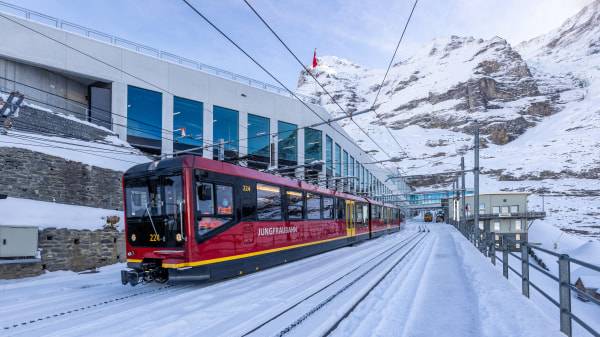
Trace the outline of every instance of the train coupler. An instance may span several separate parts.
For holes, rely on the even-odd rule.
[[[134,286],[140,283],[143,279],[143,272],[141,273],[137,271],[133,270],[122,270],[121,273],[121,281],[123,285],[131,284],[131,286]]]

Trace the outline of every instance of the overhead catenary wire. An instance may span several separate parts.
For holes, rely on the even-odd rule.
[[[222,36],[233,45],[249,59],[275,81],[287,91],[303,105],[309,110],[316,116],[324,122],[331,126],[331,124],[324,119],[324,118],[311,108],[308,104],[298,97],[296,93],[291,90],[259,62],[252,56],[243,48],[218,27],[209,19],[187,0],[181,0]],[[355,141],[334,127],[332,127],[333,130],[352,143],[355,144]],[[386,151],[382,149],[384,152]]]
[[[1,17],[13,23],[42,36],[54,42],[94,60],[108,67],[116,70],[126,75],[136,79],[152,87],[169,94],[173,95],[169,90],[165,89],[160,86],[125,70],[111,64],[87,52],[83,51],[38,30],[34,28],[24,24],[5,15],[0,14]],[[354,140],[350,138],[341,131],[335,127],[337,126],[330,124],[336,121],[353,116],[346,116],[343,118],[325,119],[317,113],[293,92],[288,88],[269,72],[268,74],[294,97],[321,119],[322,123],[318,123],[299,128],[302,129],[327,124],[336,132],[353,144],[355,144]],[[159,130],[169,132],[173,132],[173,130],[166,130],[154,125],[148,124],[148,126]],[[213,143],[213,144],[204,145],[202,148],[213,147],[217,144]],[[164,138],[161,134],[160,138],[171,141],[175,141],[174,139]],[[238,142],[244,138],[238,138],[237,140],[233,140],[232,142]],[[277,135],[283,132],[275,132],[270,135]],[[119,114],[111,112],[114,116]],[[245,139],[250,139],[255,137],[249,137]],[[118,115],[123,118],[126,116]],[[205,139],[203,142],[208,143]],[[359,113],[355,113],[352,115],[356,115]],[[97,120],[103,121],[101,118]],[[259,138],[263,136],[255,136]],[[368,109],[363,112],[369,111]],[[84,153],[93,154],[88,152]]]
[[[418,3],[418,0],[415,0],[408,18],[406,22],[393,54],[390,60],[383,78],[373,102],[372,107],[374,109],[377,103],[379,96],[384,85],[392,65],[398,51],[400,45],[404,37],[405,33],[413,15],[415,9]],[[379,114],[375,110],[375,114],[378,121],[385,127],[389,134],[396,143],[402,148],[402,146],[398,140],[393,134],[389,127],[383,122],[380,120],[382,119]]]
[[[297,56],[276,32],[247,0],[243,0],[245,3],[251,10],[267,28],[277,39],[293,57],[313,80],[315,81],[330,98],[334,103],[344,114],[348,116],[353,123],[358,127],[360,131],[364,134],[384,153],[391,158],[391,155],[381,146],[352,118],[352,114],[347,112],[337,101],[322,84],[311,71]]]

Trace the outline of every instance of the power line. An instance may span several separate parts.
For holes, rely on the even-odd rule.
[[[417,4],[419,0],[415,0],[408,18],[406,22],[402,32],[389,63],[383,78],[373,102],[372,107],[373,109],[377,102],[379,96],[386,80],[398,50],[412,17]],[[385,123],[381,121],[381,117],[375,112],[376,117],[382,124],[386,129],[395,142],[401,147],[400,143],[396,137],[393,134],[390,129]]]
[[[207,23],[221,35],[233,45],[256,65],[287,91],[302,104],[308,109],[316,116],[331,127],[331,124],[316,112],[305,102],[301,99],[291,90],[276,77],[259,62],[238,44],[234,41],[224,32],[190,3],[190,2],[186,0],[181,0],[189,7]],[[341,132],[334,127],[331,128],[352,143],[355,144],[354,140],[350,138],[342,132]]]
[[[86,52],[76,48],[55,38],[33,28],[23,24],[0,13],[0,17],[46,38],[52,41],[98,62],[149,85],[162,91],[175,96],[173,93],[153,83],[109,63]],[[241,51],[251,59],[294,97],[320,119],[324,122],[301,127],[306,128],[314,127],[325,124],[329,125],[333,130],[359,148],[352,139],[337,129],[331,123],[340,119],[330,119],[326,120],[317,113],[301,99],[259,63],[247,53],[217,27],[199,12],[188,2],[184,0],[185,3],[193,9],[198,14],[202,17],[214,28],[225,37]],[[146,123],[142,121],[137,121],[142,124],[146,124],[151,127],[156,128],[162,131],[172,132],[172,130],[167,130],[157,126]],[[200,148],[213,147],[217,144],[211,144],[203,146]],[[174,141],[174,139],[165,138],[161,136],[160,138],[165,140]],[[123,117],[123,116],[111,111],[111,114]],[[283,132],[272,133],[272,135],[283,133]],[[371,111],[369,108],[363,112]],[[120,124],[114,123],[112,124],[124,126]],[[244,139],[238,138],[238,142]],[[245,139],[253,138],[252,136]],[[345,116],[350,118],[353,116]],[[144,130],[150,131],[148,128]],[[358,116],[358,113],[353,114]],[[138,129],[140,131],[145,129]],[[48,104],[43,102],[39,103]]]
[[[345,115],[349,116],[351,121],[358,127],[360,131],[366,135],[381,151],[391,158],[391,157],[384,148],[379,145],[352,117],[352,115],[346,111],[320,82],[314,75],[307,66],[305,66],[301,60],[297,56],[282,39],[266,21],[257,11],[247,0],[243,0],[250,9],[279,41],[286,49],[295,59],[300,65],[315,81]]]

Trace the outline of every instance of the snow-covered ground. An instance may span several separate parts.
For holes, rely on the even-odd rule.
[[[180,283],[169,286],[154,284],[126,288],[119,283],[119,271],[123,265],[105,267],[95,274],[78,274],[71,272],[55,272],[32,278],[0,282],[0,292],[4,305],[0,307],[0,331],[7,336],[178,336],[240,336],[281,311],[336,280],[340,280],[275,320],[267,329],[254,331],[251,336],[271,335],[298,319],[301,315],[341,290],[340,295],[327,302],[286,335],[309,336],[325,331],[330,324],[365,294],[364,300],[358,304],[332,333],[338,336],[560,336],[555,317],[547,316],[502,278],[482,255],[452,227],[442,224],[431,224],[429,233],[418,233],[418,223],[410,223],[399,233],[242,277],[211,284]],[[407,239],[409,245],[379,261],[376,257]],[[361,274],[365,276],[343,290],[345,286]],[[366,289],[376,284],[374,290],[368,294]],[[375,261],[382,263],[369,271]],[[391,270],[379,284],[375,282]]]
[[[15,225],[32,226],[36,226],[40,228],[46,228],[51,227],[77,229],[101,229],[106,223],[106,218],[117,215],[120,219],[117,228],[122,229],[123,219],[123,211],[71,205],[17,198],[8,198],[0,201],[0,225],[15,226]]]
[[[141,152],[115,136],[109,136],[102,142],[93,142],[53,136],[48,136],[23,132],[14,131],[10,131],[6,134],[0,134],[0,146],[5,147],[10,147],[21,148],[86,164],[118,171],[124,171],[133,166],[142,163],[151,161],[150,157],[144,156]]]
[[[567,254],[571,257],[597,265],[600,257],[600,242],[594,239],[589,239],[578,236],[569,235],[555,226],[550,222],[539,221],[531,226],[529,233],[529,241],[558,254]],[[600,332],[600,306],[590,302],[585,303],[577,299],[572,291],[572,309],[575,315],[581,318],[594,329]],[[558,301],[558,283],[534,268],[530,268],[530,280],[553,298]],[[575,282],[579,276],[588,287],[600,287],[596,280],[600,280],[600,273],[576,264],[571,264],[571,283]],[[546,314],[556,320],[559,315],[559,309],[532,287],[530,287],[530,297]],[[558,277],[558,265],[556,256],[534,249],[537,256],[542,259],[552,275]],[[516,290],[521,291],[521,278],[510,270],[509,280]],[[573,321],[574,336],[591,336],[584,329]],[[509,263],[517,271],[521,272],[521,261],[509,254]],[[496,265],[497,272],[501,274],[502,264],[499,260]],[[531,257],[529,262],[538,265]],[[503,257],[498,251],[497,256]],[[515,255],[520,256],[520,252]]]

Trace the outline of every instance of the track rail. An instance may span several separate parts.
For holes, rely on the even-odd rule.
[[[267,325],[275,321],[282,316],[302,304],[308,301],[315,296],[336,284],[361,268],[367,266],[375,260],[379,258],[381,259],[364,272],[351,280],[336,292],[314,306],[307,312],[302,315],[279,332],[275,336],[284,336],[290,332],[304,321],[326,305],[366,276],[413,241],[418,240],[388,269],[384,275],[368,292],[369,293],[403,260],[414,250],[425,237],[429,231],[426,227],[419,227],[419,231],[415,234],[406,239],[379,253],[372,258],[361,263],[351,270],[332,281],[281,311],[250,330],[242,334],[241,337],[248,336],[258,331]],[[346,314],[336,323],[334,328],[329,330],[333,331],[339,324],[366,296],[366,295],[353,305],[352,310]]]
[[[120,302],[127,299],[136,297],[142,295],[159,292],[164,290],[176,286],[173,284],[167,284],[167,285],[143,291],[138,292],[123,296],[111,298],[103,301],[96,302],[92,304],[87,305],[83,305],[71,309],[58,312],[41,316],[35,319],[31,319],[24,321],[7,325],[2,328],[2,331],[5,331],[17,328],[17,327],[31,325],[39,322],[48,320],[54,318],[61,317],[95,308],[102,307],[114,303]]]
[[[368,297],[371,293],[400,263],[413,249],[417,247],[419,243],[423,240],[425,236],[422,236],[417,243],[411,247],[412,248],[408,251],[400,258],[371,286],[368,289],[359,299],[352,304],[352,306],[345,311],[338,320],[336,320],[322,336],[328,336],[335,330],[336,330],[340,323],[346,319],[358,306],[361,303]],[[429,230],[426,231],[429,233]]]

